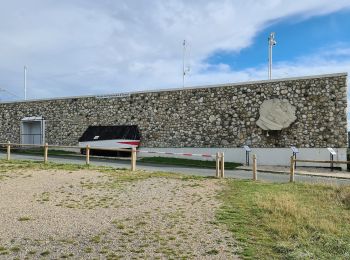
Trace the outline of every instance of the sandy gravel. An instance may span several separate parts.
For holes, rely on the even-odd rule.
[[[220,181],[212,179],[199,180],[195,179],[186,180],[154,177],[135,181],[120,182],[116,174],[101,173],[93,171],[45,171],[21,170],[21,172],[0,172],[0,259],[20,258],[37,259],[41,257],[49,259],[71,258],[76,259],[193,259],[238,259],[235,255],[237,248],[231,234],[215,221],[215,211],[219,205],[215,197],[220,188]]]

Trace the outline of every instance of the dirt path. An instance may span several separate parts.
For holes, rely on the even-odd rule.
[[[236,246],[231,234],[215,222],[215,211],[219,205],[215,197],[219,189],[219,181],[211,179],[185,179],[154,177],[131,181],[119,177],[118,173],[101,173],[94,171],[23,171],[14,173],[0,172],[0,258],[24,258],[35,259],[39,257],[54,258],[95,259],[176,259],[180,258],[209,259],[235,259]]]

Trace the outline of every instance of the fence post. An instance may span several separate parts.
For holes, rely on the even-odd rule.
[[[219,178],[220,176],[220,154],[218,151],[216,154],[216,177]]]
[[[10,141],[8,141],[7,146],[7,160],[10,161],[11,157],[10,155],[11,151],[11,145]]]
[[[257,158],[255,154],[253,154],[253,168],[252,166],[253,172],[253,180],[256,181],[257,179]]]
[[[294,182],[295,168],[295,161],[294,156],[291,156],[290,167],[290,182]]]
[[[135,171],[136,169],[136,148],[134,147],[132,147],[131,160],[131,171]]]
[[[219,177],[224,178],[224,152],[222,152],[221,155],[221,159],[220,163],[221,167],[220,166],[221,170],[221,176]]]
[[[48,143],[45,143],[44,148],[44,163],[47,163],[48,161]]]
[[[90,163],[90,146],[88,143],[86,146],[86,165],[89,165]]]

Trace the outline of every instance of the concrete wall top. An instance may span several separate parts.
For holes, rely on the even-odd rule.
[[[101,95],[87,95],[77,96],[55,97],[51,98],[31,99],[26,100],[4,101],[0,100],[0,104],[2,103],[6,104],[7,103],[19,103],[36,102],[52,100],[78,99],[83,98],[99,98],[118,97],[124,97],[117,95],[124,94],[130,95],[137,94],[149,93],[166,92],[192,90],[200,89],[217,88],[231,86],[235,86],[237,87],[246,85],[259,84],[268,84],[277,82],[290,81],[296,81],[306,79],[311,79],[335,77],[343,76],[347,77],[348,73],[346,72],[342,72],[338,73],[334,73],[317,75],[307,76],[293,77],[265,80],[252,81],[229,83],[220,84],[204,85],[194,86],[182,88],[177,88],[155,89],[139,91],[126,92],[105,94]]]

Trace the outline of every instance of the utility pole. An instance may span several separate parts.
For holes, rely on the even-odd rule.
[[[268,79],[271,79],[272,77],[272,50],[273,46],[275,46],[277,42],[276,43],[275,37],[275,33],[273,32],[271,32],[269,37],[268,40],[268,62],[269,60],[268,69]]]
[[[28,67],[24,66],[24,100],[28,99],[27,98],[27,68]]]

